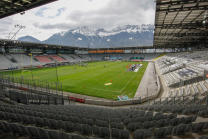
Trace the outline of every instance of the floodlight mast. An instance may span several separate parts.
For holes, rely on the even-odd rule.
[[[19,29],[14,35],[11,39],[11,41],[14,37],[14,40],[16,36],[19,31],[23,28],[25,28],[25,26],[20,25],[16,26],[20,28]]]
[[[17,25],[19,24],[14,24],[14,28],[12,30],[8,35],[8,39],[12,40],[12,39],[16,37],[17,33],[23,28],[25,28],[25,26]],[[10,38],[10,36],[12,32],[15,28],[19,28],[13,36],[13,37]],[[7,38],[7,37],[6,36],[6,38]]]
[[[6,36],[6,40],[7,39],[10,39],[10,35],[12,32],[16,27],[16,25],[14,25],[14,27],[10,33],[8,34],[8,38]]]

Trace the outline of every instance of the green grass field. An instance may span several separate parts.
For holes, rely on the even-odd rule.
[[[65,66],[57,67],[58,75],[59,82],[62,82],[63,91],[68,92],[87,95],[92,96],[103,98],[113,99],[117,99],[117,96],[122,95],[126,95],[130,98],[134,97],[134,96],[142,78],[148,64],[148,62],[88,62],[89,67],[76,67],[76,68],[69,66]],[[42,81],[53,82],[57,82],[56,73],[56,68],[51,68],[33,69],[33,79],[37,79]],[[130,64],[142,63],[144,65],[136,72],[126,71],[126,66]],[[30,70],[24,70],[23,74],[24,78],[30,79],[32,78],[31,74]],[[17,77],[21,77],[21,70],[13,70],[13,76]],[[0,75],[7,75],[12,76],[12,71],[5,71],[0,73]],[[113,83],[110,85],[104,85],[107,83]],[[105,69],[104,67],[105,64]]]

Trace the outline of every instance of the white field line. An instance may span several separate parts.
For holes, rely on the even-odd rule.
[[[131,79],[124,87],[120,92],[121,93],[129,83],[135,76],[137,73],[131,78]]]
[[[101,79],[105,78],[109,76],[110,76],[116,72],[119,72],[117,71],[114,72],[109,74],[107,74],[107,75],[100,78]],[[122,69],[118,71],[121,72],[119,71],[124,70]],[[120,91],[115,91],[118,92]]]
[[[130,82],[135,76],[139,71],[141,68],[141,66],[138,71],[137,73],[136,71],[136,73],[131,79],[124,87],[120,92],[121,93]]]
[[[73,86],[77,84],[86,80],[94,78],[100,75],[101,74],[96,74],[96,76],[89,78],[86,79],[79,82],[75,83],[69,86]],[[107,78],[106,77],[111,75],[112,74],[116,72],[119,72],[117,71],[114,72],[110,74],[105,75],[107,76],[103,76],[99,79]],[[116,69],[117,67],[113,68],[111,69]],[[105,72],[100,72],[103,73]],[[121,70],[123,70],[122,68]]]

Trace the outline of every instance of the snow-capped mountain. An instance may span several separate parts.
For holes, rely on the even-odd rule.
[[[100,29],[91,29],[85,26],[83,27],[79,27],[75,29],[60,32],[53,35],[43,42],[44,43],[58,44],[65,45],[70,45],[84,47],[114,47],[129,46],[148,45],[152,45],[153,43],[153,35],[154,25],[152,24],[145,24],[141,25],[131,25],[119,26],[110,30]],[[18,39],[21,40],[21,38]]]
[[[32,42],[38,42],[36,43],[40,42],[42,42],[37,39],[33,37],[29,36],[23,36],[25,37],[18,38],[18,40]]]
[[[114,35],[118,34],[122,32],[134,33],[138,32],[142,33],[140,32],[147,32],[145,31],[150,32],[154,27],[154,25],[152,24],[144,25],[143,23],[141,26],[137,25],[131,25],[119,26],[110,30],[109,31],[101,28],[101,29],[94,30],[90,29],[89,28],[85,26],[83,27],[79,27],[75,29],[71,30],[70,30],[66,32],[63,31],[59,33],[62,36],[68,33],[68,32],[72,32],[74,34],[81,34],[87,36],[99,36],[101,37]]]

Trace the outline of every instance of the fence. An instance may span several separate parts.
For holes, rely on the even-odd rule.
[[[121,101],[105,100],[101,99],[97,100],[99,99],[94,99],[84,98],[84,103],[96,105],[111,106],[115,106],[130,105],[139,104],[152,99],[158,96],[159,93],[161,89],[159,75],[157,78],[158,88],[156,92],[152,94],[147,95],[149,96],[146,95],[142,97],[136,98],[131,98],[130,100],[122,101]]]
[[[50,83],[46,81],[27,79],[15,77],[5,76],[0,76],[0,84],[5,88],[4,92],[8,94],[6,95],[11,97],[9,99],[26,104],[32,103],[37,104],[68,104],[71,102],[75,102],[75,101],[84,103],[89,104],[97,105],[110,106],[115,106],[130,105],[139,104],[154,98],[159,94],[160,90],[160,80],[158,75],[157,79],[158,88],[155,93],[146,95],[142,97],[136,98],[132,98],[129,100],[123,101],[109,100],[100,98],[92,97],[84,97],[80,95],[64,95],[63,92],[62,87],[62,83],[58,82]]]
[[[69,99],[63,95],[62,84],[63,83],[58,82],[54,82],[50,83],[46,81],[35,80],[29,79],[20,78],[16,77],[4,76],[0,76],[0,83],[3,89],[2,94],[11,98],[9,99],[14,101],[19,102],[26,104],[32,103],[41,104],[59,104],[70,103],[70,99]]]

